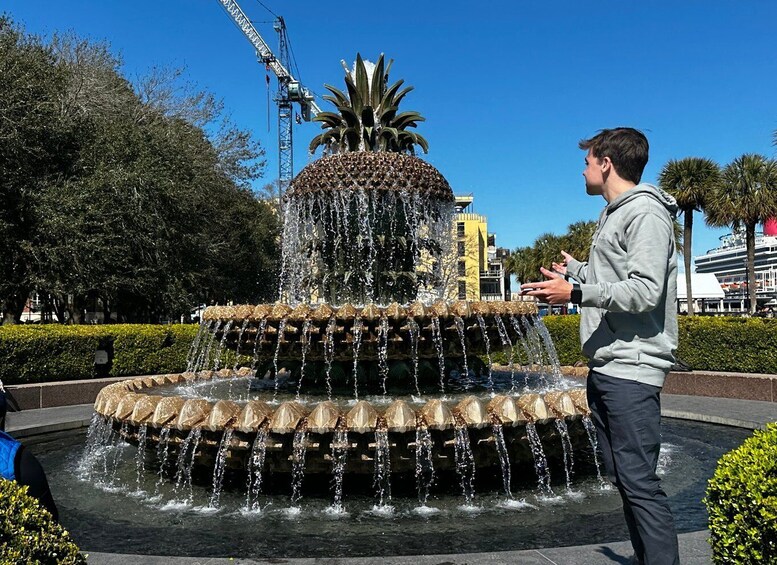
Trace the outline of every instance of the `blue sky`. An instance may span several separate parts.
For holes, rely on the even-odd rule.
[[[411,2],[404,0],[374,4],[262,1],[285,20],[302,82],[321,96],[324,82],[343,88],[341,58],[352,63],[357,51],[372,61],[382,52],[395,60],[391,76],[416,87],[404,102],[405,109],[419,110],[428,120],[417,129],[430,143],[429,161],[443,173],[457,193],[475,193],[475,211],[486,215],[499,245],[511,248],[529,244],[543,232],[563,233],[571,222],[595,219],[604,202],[601,198],[586,196],[582,176],[584,153],[577,148],[577,141],[605,127],[628,125],[645,130],[651,144],[651,158],[642,180],[653,182],[668,159],[690,156],[710,157],[723,165],[745,152],[776,156],[771,137],[777,126],[777,3],[770,0],[728,1],[702,0],[634,2],[612,1],[573,1]],[[73,30],[81,36],[107,40],[124,61],[124,73],[131,78],[145,74],[152,66],[185,67],[188,79],[222,99],[238,126],[252,130],[267,150],[268,168],[261,185],[277,177],[277,129],[274,106],[268,132],[265,69],[256,61],[252,47],[233,25],[217,0],[105,1],[2,0],[0,7],[31,32],[48,36],[55,31]],[[239,1],[269,45],[278,46],[270,13],[255,0]],[[308,123],[295,126],[295,173],[308,162],[307,145],[320,126]],[[694,238],[694,255],[713,247],[727,230],[706,228],[697,214]]]

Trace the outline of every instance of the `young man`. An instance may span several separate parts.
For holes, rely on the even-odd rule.
[[[607,203],[601,214],[591,246],[589,261],[584,264],[563,251],[563,262],[552,264],[554,272],[541,268],[546,281],[521,285],[524,293],[556,305],[571,302],[581,305],[580,337],[583,351],[590,360],[587,393],[607,473],[621,494],[625,517],[635,554],[634,563],[649,565],[675,565],[679,563],[677,539],[673,517],[656,473],[660,444],[660,392],[666,376],[674,362],[677,342],[676,295],[676,255],[673,220],[678,206],[673,198],[654,186],[640,183],[642,173],[648,160],[648,141],[642,133],[632,128],[616,128],[602,131],[592,138],[580,142],[580,148],[588,151],[583,174],[588,195],[602,195]],[[567,282],[563,275],[570,275],[581,284]]]

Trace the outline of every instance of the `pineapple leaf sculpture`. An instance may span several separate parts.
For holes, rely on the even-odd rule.
[[[316,136],[310,143],[309,149],[312,154],[322,145],[327,154],[362,151],[373,152],[387,151],[414,155],[416,144],[425,153],[429,152],[426,138],[408,129],[417,127],[417,123],[426,120],[416,111],[398,112],[398,106],[405,96],[414,89],[411,85],[401,89],[404,81],[400,80],[389,86],[389,73],[392,60],[384,67],[384,55],[380,54],[377,64],[366,63],[358,53],[353,71],[343,62],[347,94],[329,84],[324,86],[333,94],[322,96],[336,107],[337,112],[321,112],[313,120],[321,123],[324,132]]]

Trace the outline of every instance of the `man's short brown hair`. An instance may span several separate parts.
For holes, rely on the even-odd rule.
[[[649,146],[647,138],[641,131],[627,127],[620,127],[600,130],[595,136],[589,139],[583,139],[578,143],[581,150],[590,150],[593,156],[598,159],[609,157],[619,176],[624,179],[638,184],[648,160]]]

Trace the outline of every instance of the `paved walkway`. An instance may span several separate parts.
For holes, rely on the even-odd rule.
[[[312,565],[491,565],[498,564],[619,565],[628,563],[631,550],[628,541],[584,546],[562,547],[520,551],[449,555],[361,558],[286,559],[282,558],[254,559],[223,559],[93,553],[84,548],[85,553],[89,553],[88,562],[93,565],[168,564],[180,565],[209,564],[267,564]],[[667,417],[696,420],[753,429],[762,428],[768,423],[777,421],[777,403],[705,397],[673,395],[662,395],[662,414]],[[93,413],[91,404],[65,407],[41,409],[7,414],[7,430],[15,436],[31,438],[35,435],[87,426]],[[712,560],[706,530],[680,535],[681,562],[685,565],[708,565]]]
[[[614,543],[520,551],[396,557],[323,558],[293,559],[274,558],[262,559],[222,559],[138,556],[92,553],[87,558],[89,565],[134,565],[138,564],[159,565],[167,564],[182,565],[271,564],[306,565],[513,565],[625,565],[629,563],[632,552],[629,541]],[[711,553],[707,540],[707,531],[680,535],[680,560],[683,565],[710,565]]]

